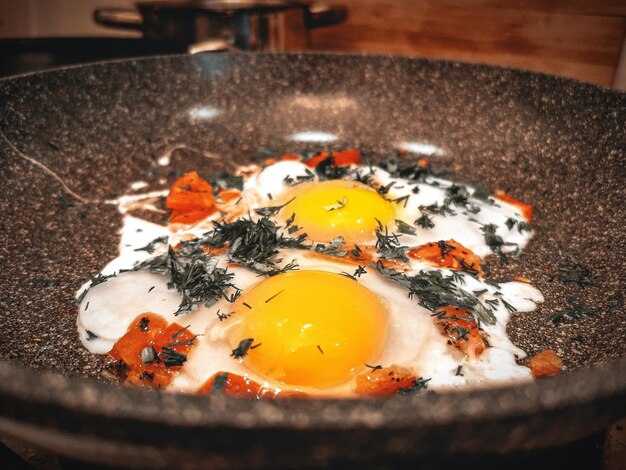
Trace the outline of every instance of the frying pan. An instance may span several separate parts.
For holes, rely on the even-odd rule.
[[[207,466],[311,466],[454,453],[505,452],[559,444],[585,436],[626,415],[626,314],[623,303],[624,259],[624,166],[626,154],[626,95],[584,83],[534,73],[476,65],[382,56],[261,54],[174,56],[94,64],[0,80],[0,281],[2,286],[0,326],[0,430],[65,455],[90,461],[136,467]],[[542,291],[547,300],[536,312],[515,314],[508,329],[511,339],[531,355],[550,347],[566,361],[563,376],[513,386],[382,399],[257,401],[178,395],[125,388],[108,381],[105,361],[84,351],[76,338],[74,294],[88,272],[94,273],[116,255],[121,215],[107,201],[129,190],[130,181],[146,181],[152,189],[166,187],[179,172],[197,169],[204,174],[263,157],[272,150],[335,149],[358,145],[371,160],[398,153],[407,160],[429,155],[435,167],[453,172],[455,178],[503,190],[534,204],[536,234],[522,256],[505,267],[489,259],[492,275],[525,275]],[[171,158],[169,168],[155,163],[165,154]]]

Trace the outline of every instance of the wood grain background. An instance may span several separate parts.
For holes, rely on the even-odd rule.
[[[418,56],[468,61],[515,67],[566,76],[607,86],[613,85],[626,33],[626,0],[520,0],[336,0],[350,8],[347,23],[329,28],[314,30],[312,34],[312,48],[316,50],[351,51]]]

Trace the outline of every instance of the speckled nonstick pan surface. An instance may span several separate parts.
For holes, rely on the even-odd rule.
[[[289,463],[295,466],[450,452],[510,451],[565,442],[595,431],[626,414],[626,314],[624,306],[626,95],[582,83],[533,73],[463,64],[402,58],[337,55],[214,55],[166,57],[83,66],[0,81],[0,429],[69,455],[94,461],[139,466],[171,466],[183,456],[189,464],[260,466]],[[481,181],[490,189],[500,188],[535,205],[535,237],[520,258],[506,267],[507,272],[530,278],[547,299],[536,312],[515,315],[508,330],[512,340],[531,355],[550,347],[564,359],[567,369],[563,376],[517,387],[471,392],[433,393],[379,400],[266,402],[172,395],[125,388],[106,382],[103,361],[83,350],[76,336],[74,294],[88,272],[96,272],[116,254],[121,218],[115,207],[98,202],[128,191],[130,181],[145,180],[156,190],[162,177],[171,182],[178,172],[199,168],[203,174],[261,157],[261,148],[291,149],[359,146],[372,160],[392,154],[411,141],[414,149],[438,150],[432,164],[467,182]],[[331,144],[295,143],[290,136],[301,131],[324,131],[337,137]],[[158,166],[155,159],[175,147],[169,169]],[[489,263],[496,277],[503,269],[493,258]],[[211,159],[198,150],[224,156]]]

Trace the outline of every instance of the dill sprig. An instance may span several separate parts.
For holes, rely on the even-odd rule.
[[[187,355],[179,352],[172,348],[168,346],[163,346],[158,356],[160,360],[166,367],[170,367],[181,366],[187,361]]]
[[[349,251],[344,249],[345,244],[345,240],[342,236],[338,236],[329,243],[326,244],[322,243],[318,243],[314,244],[312,248],[315,252],[341,257],[345,256]]]
[[[92,288],[107,281],[112,278],[118,275],[115,273],[107,275],[103,275],[101,272],[95,275],[96,276],[89,274],[88,276],[90,283],[88,287],[84,290],[76,300],[76,305],[80,305],[84,299],[88,291]]]
[[[274,275],[287,270],[298,268],[294,261],[280,270],[276,265],[282,261],[276,257],[281,248],[297,248],[304,249],[308,248],[302,243],[306,238],[306,234],[302,234],[296,237],[286,237],[278,232],[279,227],[266,216],[256,221],[249,219],[239,219],[232,222],[213,222],[213,230],[205,234],[203,238],[197,242],[202,245],[207,245],[219,248],[229,244],[228,253],[231,260],[262,274]]]
[[[490,195],[487,189],[482,183],[479,182],[474,184],[474,190],[472,194],[473,198],[481,201],[489,203],[493,203],[493,199],[490,199]]]
[[[441,206],[436,202],[427,206],[421,204],[418,208],[422,214],[433,215],[439,215],[443,216],[450,215],[456,215],[456,212],[450,208],[448,204],[444,202]]]
[[[231,357],[236,359],[240,359],[246,356],[249,350],[251,349],[254,338],[247,338],[242,340],[241,340],[236,348],[232,350]]]
[[[397,219],[395,222],[399,233],[404,234],[410,235],[414,235],[416,234],[416,230],[414,227],[407,223],[401,220]]]
[[[315,168],[315,172],[320,180],[342,179],[351,174],[352,170],[348,167],[342,166],[334,166],[334,159],[331,151],[328,157],[317,164]]]
[[[209,256],[199,250],[195,251],[193,245],[187,245],[176,251],[170,246],[167,253],[149,259],[137,265],[133,270],[144,270],[168,276],[170,280],[167,285],[170,289],[174,288],[183,296],[178,309],[175,313],[176,315],[196,310],[201,303],[209,307],[222,297],[232,302],[239,296],[240,290],[234,286],[231,281],[234,275],[223,268],[217,268],[217,259]],[[227,293],[234,288],[234,294]]]
[[[169,237],[167,236],[164,236],[156,238],[143,247],[138,248],[133,251],[145,251],[149,253],[150,254],[154,253],[156,245],[161,245],[167,243]]]
[[[275,215],[283,208],[292,202],[295,198],[295,197],[281,205],[264,207],[265,208],[259,208],[254,210],[256,214],[260,215],[264,217],[271,217]]]
[[[423,390],[427,389],[428,383],[431,379],[430,378],[426,379],[420,377],[413,381],[410,387],[402,388],[398,389],[397,395],[406,396],[416,395]]]
[[[440,176],[443,174],[436,174],[430,166],[419,166],[416,162],[412,162],[404,166],[395,155],[384,159],[379,163],[379,167],[383,169],[395,177],[399,177],[413,181],[425,182],[426,178],[430,176]]]
[[[424,213],[419,217],[419,218],[415,220],[414,224],[419,226],[424,229],[430,229],[435,227],[435,225],[431,218],[428,214]]]
[[[484,239],[486,244],[497,257],[504,261],[506,257],[502,251],[502,247],[506,244],[500,236],[496,234],[496,225],[492,224],[482,225],[482,230],[484,234]]]
[[[406,253],[409,248],[400,244],[398,235],[394,233],[389,233],[388,228],[383,226],[381,222],[377,219],[377,228],[375,233],[377,238],[375,246],[378,251],[381,258],[388,259],[400,259],[404,261],[409,261]]]
[[[236,189],[240,191],[243,190],[244,182],[244,178],[241,176],[235,176],[230,174],[226,172],[212,172],[209,181],[215,190],[219,191],[219,188],[225,189],[228,188],[232,188]]]
[[[446,197],[444,201],[444,205],[448,205],[452,204],[457,206],[464,207],[468,204],[468,200],[470,195],[466,187],[462,185],[453,184],[446,189]]]
[[[229,377],[228,371],[220,374],[216,375],[211,389],[211,395],[216,396],[222,396],[224,393],[228,384],[228,375]]]
[[[371,264],[379,273],[408,290],[409,297],[416,299],[419,305],[433,312],[444,306],[454,306],[471,311],[475,318],[486,324],[493,325],[496,321],[492,309],[484,305],[475,294],[469,292],[458,286],[453,275],[444,276],[441,271],[422,271],[412,276],[408,275],[387,267],[379,260],[376,264]]]

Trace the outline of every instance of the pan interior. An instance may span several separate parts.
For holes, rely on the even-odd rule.
[[[206,174],[264,158],[270,152],[333,149],[357,146],[373,161],[406,149],[403,159],[430,157],[435,168],[448,170],[457,181],[481,182],[491,190],[498,188],[534,204],[536,234],[522,256],[505,266],[491,258],[492,275],[525,276],[542,291],[547,301],[534,312],[515,315],[508,326],[512,340],[531,355],[549,347],[557,352],[569,369],[601,365],[624,356],[626,329],[623,288],[626,113],[626,95],[572,81],[524,72],[463,64],[399,58],[331,55],[214,55],[115,62],[72,68],[0,81],[0,209],[4,216],[0,224],[0,283],[3,287],[0,322],[0,358],[33,369],[51,369],[70,376],[109,377],[105,361],[84,351],[76,336],[74,295],[87,273],[96,273],[116,255],[121,217],[114,206],[102,202],[128,192],[132,181],[146,181],[151,189],[166,188],[182,172],[200,169]],[[171,158],[168,167],[157,164],[163,155]]]

